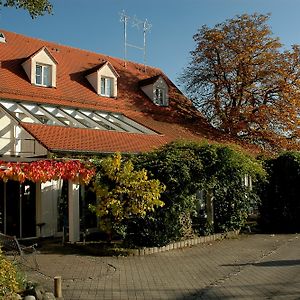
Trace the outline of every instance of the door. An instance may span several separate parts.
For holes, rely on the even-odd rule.
[[[36,214],[35,191],[35,184],[31,182],[26,182],[22,184],[16,181],[10,181],[6,182],[0,181],[0,231],[6,233],[6,234],[24,238],[27,237],[32,237],[36,236]]]

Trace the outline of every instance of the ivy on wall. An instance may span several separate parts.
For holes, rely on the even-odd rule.
[[[40,161],[26,162],[8,162],[0,161],[0,180],[6,181],[11,180],[22,182],[29,180],[33,182],[45,182],[59,179],[70,180],[76,183],[84,184],[88,184],[95,174],[95,170],[91,164],[84,163],[78,160],[68,160],[64,161],[48,160],[38,160]]]

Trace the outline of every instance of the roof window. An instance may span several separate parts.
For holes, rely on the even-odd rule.
[[[48,87],[51,86],[51,75],[52,67],[49,65],[45,65],[37,63],[36,64],[35,84],[38,85],[44,86]]]
[[[6,39],[4,34],[1,32],[0,33],[0,42],[2,43],[6,43]]]
[[[31,84],[44,87],[56,87],[56,70],[57,62],[51,54],[46,47],[43,47],[27,59],[22,65],[31,83]]]
[[[158,75],[141,81],[139,83],[142,90],[152,101],[155,104],[159,106],[168,106],[169,102],[168,95],[168,86],[166,82],[162,77],[162,76]]]
[[[109,62],[105,62],[105,63],[95,69],[89,74],[86,77],[90,84],[91,84],[98,95],[105,97],[117,98],[117,80],[119,76],[115,69],[114,68]]]

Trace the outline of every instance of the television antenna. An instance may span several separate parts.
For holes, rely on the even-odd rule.
[[[124,9],[120,14],[120,20],[123,24],[124,36],[124,65],[126,68],[127,64],[127,48],[130,47],[143,51],[143,59],[145,70],[146,72],[146,56],[147,52],[146,51],[147,47],[146,38],[147,32],[149,32],[152,26],[152,24],[146,19],[143,21],[139,19],[135,16],[133,18],[127,15]],[[133,28],[137,28],[138,30],[142,29],[143,33],[143,45],[142,47],[131,43],[128,43],[127,38],[127,26],[129,22]]]

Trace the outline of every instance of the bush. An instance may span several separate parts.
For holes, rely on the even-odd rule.
[[[204,185],[206,189],[211,191],[213,198],[214,220],[214,232],[223,232],[240,229],[243,227],[248,217],[251,208],[259,202],[259,198],[257,195],[256,189],[252,189],[252,183],[262,180],[265,176],[265,172],[259,162],[243,153],[226,146],[220,145],[207,145],[199,149],[199,153],[205,167],[204,171],[206,175]]]
[[[136,219],[129,229],[131,241],[141,246],[161,246],[173,240],[177,240],[191,234],[191,221],[195,220],[198,227],[193,226],[197,232],[202,233],[222,232],[241,228],[245,222],[251,207],[258,199],[256,192],[244,183],[245,175],[254,182],[265,177],[265,173],[260,163],[242,153],[222,145],[213,145],[181,142],[168,145],[156,151],[137,156],[134,160],[136,167],[147,169],[150,175],[158,179],[167,187],[162,196],[165,206],[160,208],[143,220]],[[213,197],[214,209],[214,225],[201,217],[199,209],[199,200],[195,195],[198,190],[205,190],[205,195]]]
[[[299,198],[300,190],[300,153],[296,152],[287,152],[280,155],[276,158],[270,159],[265,161],[265,165],[268,175],[268,182],[261,187],[261,196],[262,202],[260,208],[260,216],[259,223],[262,229],[269,232],[300,232],[300,202]]]
[[[3,299],[15,299],[17,293],[23,288],[24,280],[24,279],[14,264],[5,258],[0,249],[0,298]]]
[[[100,228],[107,233],[110,238],[115,233],[126,235],[127,222],[134,217],[143,218],[150,212],[153,212],[156,208],[165,205],[160,199],[161,192],[165,191],[165,186],[155,179],[148,179],[147,171],[143,169],[138,171],[134,170],[133,163],[129,160],[126,161],[122,160],[121,154],[118,153],[110,157],[94,161],[97,167],[97,175],[94,184],[94,188],[97,198],[97,205],[90,205],[90,209],[100,218]]]
[[[187,219],[191,218],[191,214],[196,208],[193,195],[202,187],[203,177],[203,166],[201,161],[197,155],[197,144],[189,143],[173,143],[155,151],[142,154],[133,158],[135,166],[140,169],[144,168],[152,178],[156,178],[166,186],[166,190],[161,196],[162,201],[165,203],[164,207],[158,209],[143,220],[136,219],[129,228],[129,233],[128,238],[130,238],[132,243],[142,246],[161,246],[184,237],[187,232],[190,232],[188,227],[190,223]]]

